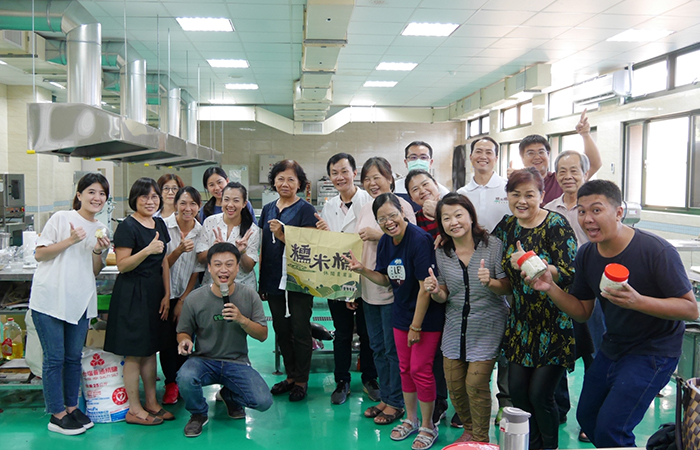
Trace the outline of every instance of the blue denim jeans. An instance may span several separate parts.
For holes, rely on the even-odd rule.
[[[596,447],[636,447],[633,430],[641,421],[650,404],[658,393],[668,382],[678,362],[678,358],[640,355],[626,355],[615,362],[599,351],[593,363],[586,372],[577,412],[577,418],[582,429]]]
[[[32,316],[43,351],[43,364],[42,369],[43,389],[47,413],[59,414],[67,407],[73,407],[78,405],[78,397],[80,389],[81,373],[81,356],[88,329],[88,320],[85,313],[76,326],[62,320],[36,311],[32,311]]]
[[[392,322],[392,304],[384,305],[372,305],[365,302],[364,307],[365,319],[371,348],[373,352],[374,361],[379,380],[381,401],[395,408],[403,408],[404,404],[398,357],[394,340]]]
[[[186,409],[192,414],[207,415],[208,407],[206,400],[203,395],[202,387],[213,384],[223,384],[222,396],[226,402],[233,402],[241,406],[263,411],[269,409],[273,402],[270,389],[258,372],[248,364],[213,360],[191,356],[179,370],[177,376],[177,381],[181,396],[185,399]]]

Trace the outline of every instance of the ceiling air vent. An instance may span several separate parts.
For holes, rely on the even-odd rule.
[[[4,43],[13,44],[18,48],[23,48],[23,41],[22,39],[23,35],[23,31],[9,30],[2,30],[2,39]]]
[[[321,122],[306,122],[302,123],[302,133],[307,134],[321,134],[323,131],[323,123]]]

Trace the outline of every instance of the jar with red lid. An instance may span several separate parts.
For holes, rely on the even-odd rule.
[[[623,265],[615,263],[607,264],[601,278],[600,285],[599,285],[601,292],[604,292],[604,288],[608,287],[612,289],[622,289],[622,284],[628,281],[629,277],[629,270]]]
[[[516,261],[521,271],[525,272],[528,277],[532,280],[536,279],[544,273],[547,269],[547,264],[533,251],[528,251]]]

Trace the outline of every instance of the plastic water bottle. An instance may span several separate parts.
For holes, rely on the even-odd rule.
[[[3,331],[2,352],[3,358],[9,360],[22,358],[24,353],[22,337],[22,331],[19,325],[14,320],[14,318],[8,318],[7,322],[4,324]]]

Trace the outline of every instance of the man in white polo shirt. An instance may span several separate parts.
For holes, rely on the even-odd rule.
[[[469,159],[474,171],[473,179],[465,186],[456,191],[469,198],[476,208],[477,217],[480,225],[486,228],[490,233],[503,217],[511,214],[508,204],[505,187],[508,180],[496,174],[494,169],[498,159],[499,145],[493,138],[486,136],[472,141]]]

